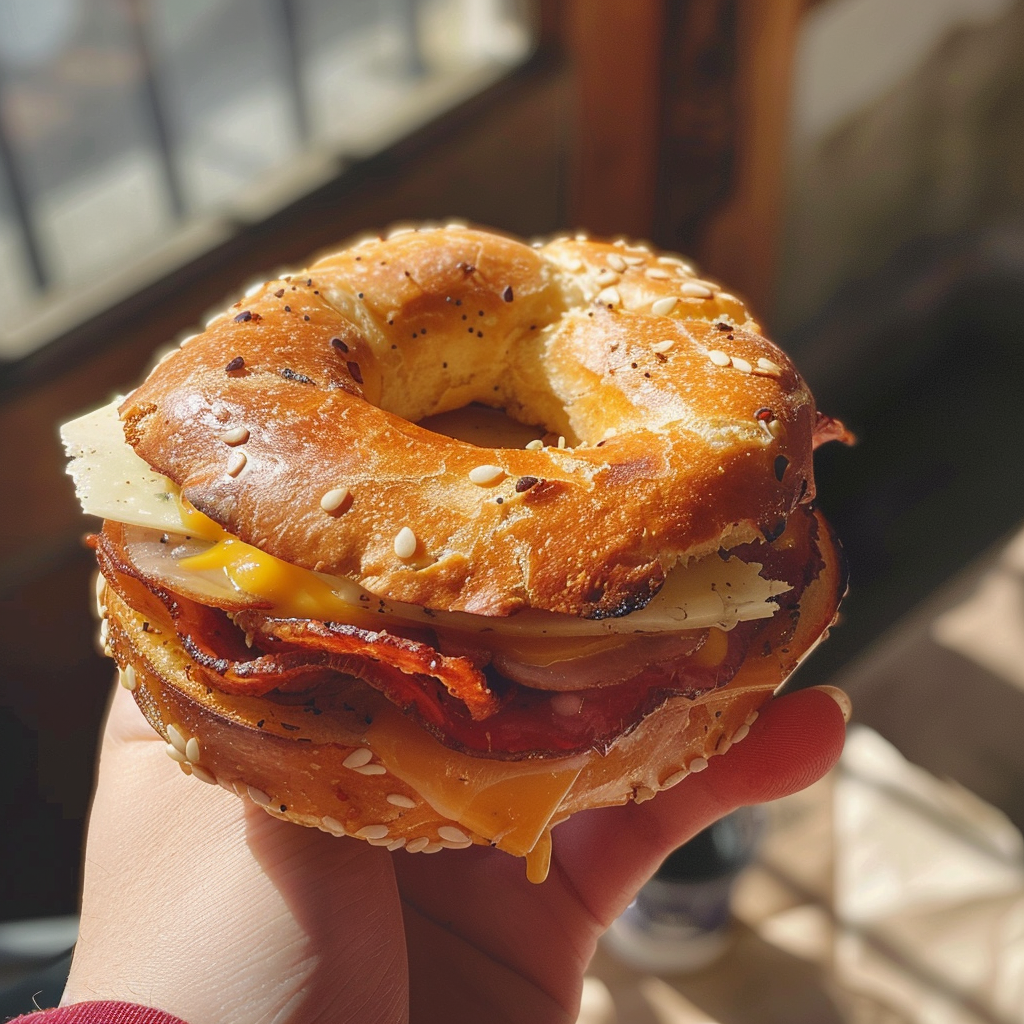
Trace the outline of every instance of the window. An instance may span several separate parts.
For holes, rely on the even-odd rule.
[[[253,223],[492,83],[528,56],[533,44],[529,4],[522,0],[0,0],[0,307],[0,360],[16,359]]]

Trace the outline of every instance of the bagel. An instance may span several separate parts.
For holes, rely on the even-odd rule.
[[[107,520],[96,538],[103,644],[172,757],[198,779],[215,781],[290,820],[412,852],[487,842],[528,859],[528,875],[543,879],[552,826],[578,810],[648,798],[742,739],[761,706],[832,624],[846,582],[838,545],[813,503],[813,447],[824,437],[848,438],[841,424],[818,415],[806,383],[739,302],[678,257],[628,243],[565,238],[529,245],[495,233],[452,226],[403,230],[361,242],[257,287],[165,358],[127,398],[63,428],[82,507]]]

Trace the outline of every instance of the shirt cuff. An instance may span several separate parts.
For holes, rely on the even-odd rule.
[[[117,1001],[91,1001],[44,1010],[14,1018],[8,1024],[187,1024],[176,1016],[153,1008]]]

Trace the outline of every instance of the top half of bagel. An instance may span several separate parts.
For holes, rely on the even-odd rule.
[[[495,233],[452,226],[406,230],[367,240],[256,288],[162,362],[119,407],[125,436],[143,461],[179,486],[182,497],[234,536],[296,566],[354,580],[371,593],[430,609],[504,617],[526,607],[597,619],[628,614],[649,602],[674,564],[781,532],[794,507],[813,498],[812,451],[816,413],[811,393],[783,352],[766,339],[739,300],[696,274],[683,260],[639,245],[564,238],[533,246]],[[525,447],[484,447],[431,430],[428,418],[475,403],[497,408],[534,429],[535,442]]]

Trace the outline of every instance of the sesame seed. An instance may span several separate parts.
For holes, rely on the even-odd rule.
[[[669,314],[675,307],[678,301],[677,297],[673,296],[661,298],[653,302],[651,308],[652,313],[659,316]]]
[[[348,346],[340,337],[333,337],[330,342],[331,346],[341,352],[346,353],[350,350]]]
[[[704,285],[693,281],[687,281],[680,286],[680,291],[683,296],[690,297],[707,299],[712,297],[713,293],[711,289]]]
[[[349,490],[345,487],[338,487],[328,491],[320,498],[320,506],[325,512],[330,513],[337,511],[345,502],[349,495]]]
[[[246,454],[241,451],[234,451],[230,456],[226,470],[227,474],[232,477],[237,477],[246,465],[247,459]]]
[[[183,752],[179,751],[172,744],[168,743],[165,746],[165,751],[171,759],[179,763],[184,763],[187,759]]]
[[[542,439],[533,439],[524,446],[528,450],[536,451],[544,448],[544,443]]]
[[[417,537],[411,529],[407,526],[402,528],[395,537],[393,543],[393,548],[395,555],[402,559],[410,559],[415,553],[418,543]]]
[[[745,724],[750,727],[756,721],[759,716],[759,711],[754,711],[749,714],[745,720]]]
[[[731,363],[734,368],[745,373],[750,373],[753,369],[751,364],[743,358],[735,356],[731,358]]]
[[[242,369],[244,366],[244,358],[241,356],[234,356],[225,366],[225,372],[233,372]]]
[[[686,769],[680,769],[667,777],[661,784],[661,790],[670,789],[685,779],[689,773]]]
[[[178,766],[183,773],[188,776],[193,774],[191,765],[184,761],[178,762]]]
[[[487,486],[495,484],[505,477],[505,471],[500,467],[488,464],[484,464],[474,468],[468,473],[468,477],[471,482],[479,486]]]
[[[119,680],[122,686],[130,692],[134,692],[137,686],[137,677],[134,669],[131,665],[127,665],[119,671]]]
[[[692,773],[697,773],[705,770],[708,766],[708,760],[702,757],[697,757],[689,764],[689,771]]]
[[[675,343],[675,339],[668,338],[650,345],[653,352],[660,353],[664,353],[673,347]]]
[[[406,843],[406,837],[401,837],[387,844],[387,849],[392,852],[402,848]]]
[[[559,435],[557,443],[557,448],[562,449],[566,449],[566,441],[564,436]]]
[[[731,739],[731,744],[739,743],[749,735],[749,726],[745,724],[741,724],[737,730],[736,730]]]
[[[203,782],[212,785],[217,785],[218,781],[215,775],[200,765],[192,764],[192,775]]]
[[[354,771],[362,775],[370,776],[373,775],[381,775],[386,774],[387,770],[384,765],[371,763],[365,765],[359,766],[352,769]]]
[[[634,267],[642,265],[646,262],[644,257],[634,256],[622,256],[623,261],[627,266]]]
[[[354,749],[342,762],[344,767],[352,769],[368,764],[372,759],[373,755],[371,749],[364,747]]]
[[[598,286],[605,286],[615,284],[619,279],[619,274],[611,270],[603,270],[596,275],[595,282]]]
[[[236,446],[247,442],[250,436],[250,432],[248,428],[240,425],[233,428],[220,435],[219,440],[224,443],[230,446]]]
[[[783,424],[777,419],[772,419],[767,424],[767,429],[773,438],[779,438],[783,432]]]
[[[425,837],[419,837],[407,843],[405,849],[411,853],[416,853],[420,852],[430,844],[429,838]]]
[[[246,791],[250,799],[254,802],[263,806],[269,805],[271,801],[270,797],[267,793],[252,786],[246,785]]]
[[[442,825],[437,829],[438,835],[442,840],[458,843],[471,842],[470,837],[456,827],[447,825]]]
[[[757,361],[757,367],[771,374],[779,375],[782,371],[780,366],[767,358],[759,357]]]
[[[502,298],[506,303],[510,303],[514,300],[514,295],[513,290],[511,284],[503,290],[502,294]]]
[[[623,257],[616,253],[611,253],[606,256],[606,261],[611,268],[616,271],[621,272],[625,271],[627,265]]]
[[[252,321],[252,313],[248,310],[244,310],[234,317],[234,321],[237,323],[244,322]]]
[[[671,275],[667,271],[657,268],[650,268],[645,271],[645,277],[654,280],[669,280]]]
[[[411,809],[417,806],[414,800],[403,794],[392,793],[387,795],[385,799],[388,803],[401,808]]]
[[[185,753],[188,760],[192,762],[199,762],[201,754],[199,742],[195,736],[188,739],[185,748]]]
[[[389,836],[378,838],[368,838],[365,840],[370,846],[383,847],[389,846],[392,840]]]
[[[328,816],[323,816],[321,820],[322,825],[332,833],[341,834],[345,833],[344,825],[332,817]]]
[[[589,239],[589,235],[585,232],[576,232],[575,237],[575,241],[584,242]]]
[[[436,842],[431,842],[420,851],[427,854],[432,854],[440,852],[444,847],[442,843]]]
[[[167,726],[166,732],[168,741],[181,753],[185,755],[186,749],[186,736],[174,725],[172,724]]]
[[[646,786],[639,786],[634,794],[634,802],[637,804],[641,804],[650,800],[656,796],[656,791]]]
[[[597,300],[602,304],[613,306],[621,304],[621,298],[617,289],[613,287],[607,287],[598,293]]]
[[[364,826],[354,833],[356,837],[364,839],[383,839],[389,835],[389,830],[387,826],[382,824],[372,824]]]
[[[710,350],[707,354],[712,363],[721,367],[728,366],[731,361],[730,357],[724,352],[720,350]]]
[[[536,477],[530,476],[523,476],[516,481],[515,488],[516,493],[522,493],[528,490],[537,484],[540,480]]]

